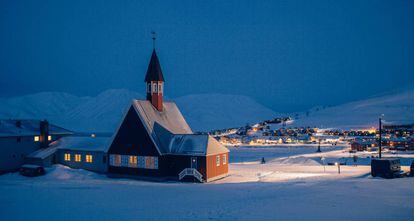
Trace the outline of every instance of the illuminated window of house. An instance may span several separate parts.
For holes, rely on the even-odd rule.
[[[223,160],[222,158],[223,164],[223,165],[227,163],[227,156],[225,155],[222,156]]]
[[[48,137],[48,141],[51,141],[52,140],[52,136],[50,134]]]
[[[65,153],[64,156],[64,160],[66,161],[70,161],[71,159],[71,154],[69,153]]]
[[[220,166],[220,156],[218,156],[220,155],[216,156],[216,166]]]
[[[137,167],[137,156],[129,156],[129,167]]]
[[[93,162],[93,156],[91,155],[86,155],[85,158],[86,162],[91,163]]]
[[[75,154],[75,162],[81,162],[81,155],[79,154]]]
[[[37,142],[41,139],[40,138],[39,136],[34,136],[34,141]]]

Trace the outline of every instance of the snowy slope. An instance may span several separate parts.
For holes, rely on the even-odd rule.
[[[102,92],[95,97],[79,97],[64,93],[51,92],[47,92],[7,99],[2,99],[0,105],[0,118],[35,118],[40,119],[47,118],[52,122],[60,126],[77,131],[112,132],[115,130],[132,99],[143,99],[144,96],[133,91],[122,89],[113,89]],[[183,114],[194,131],[198,131],[209,130],[217,128],[239,126],[248,123],[275,117],[275,113],[245,96],[208,94],[202,95],[192,95],[174,99],[177,103]]]
[[[0,99],[0,118],[26,118],[47,119],[56,124],[77,131],[113,132],[120,121],[122,116],[132,99],[141,99],[145,97],[137,92],[123,89],[113,89],[101,93],[94,97],[79,97],[65,93],[53,92],[46,92],[6,99]],[[409,88],[400,92],[326,108],[315,108],[309,111],[309,115],[301,112],[290,126],[316,126],[322,128],[332,127],[339,128],[363,128],[376,126],[379,115],[384,113],[386,122],[414,122],[414,89]],[[195,94],[181,97],[174,99],[187,121],[194,131],[207,131],[214,129],[242,126],[248,123],[253,123],[282,116],[281,115],[265,107],[246,96],[214,94]]]
[[[177,104],[190,125],[197,130],[207,131],[213,129],[219,129],[246,125],[246,123],[254,123],[265,120],[274,118],[278,116],[278,114],[271,110],[263,106],[247,96],[235,95],[211,94],[198,94],[194,95],[185,96],[175,99]]]
[[[315,108],[309,112],[309,115],[303,114],[299,115],[299,119],[295,120],[292,126],[316,126],[322,128],[330,127],[341,128],[364,128],[377,126],[378,118],[381,114],[384,114],[384,119],[386,123],[414,123],[414,89],[408,89],[401,92],[349,103],[333,107],[325,108]]]
[[[77,106],[82,99],[67,93],[53,92],[44,92],[40,93],[7,99],[0,99],[0,113],[2,118],[46,118],[53,117],[62,113],[66,113],[71,109]]]
[[[75,128],[76,130],[85,131],[111,132],[115,130],[125,112],[133,99],[141,99],[145,96],[135,92],[123,89],[111,89],[103,92],[92,98],[88,99],[84,102],[82,102],[74,108],[68,112],[66,117],[59,120],[65,126],[69,128]]]

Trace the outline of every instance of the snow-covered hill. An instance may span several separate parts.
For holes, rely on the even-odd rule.
[[[263,106],[247,96],[215,94],[199,94],[195,95],[191,95],[185,96],[175,99],[183,114],[187,119],[188,123],[193,127],[200,131],[207,131],[213,129],[220,129],[238,126],[243,126],[247,123],[253,123],[277,117],[279,115],[271,110]]]
[[[94,97],[78,97],[70,94],[57,92],[46,92],[0,100],[0,118],[26,118],[47,119],[56,124],[76,131],[113,132],[120,121],[122,116],[133,98],[143,99],[144,95],[126,89],[113,89],[101,93]],[[300,113],[290,126],[315,126],[321,128],[333,127],[338,128],[363,128],[376,126],[378,118],[381,114],[385,115],[384,119],[388,122],[414,122],[414,89],[407,88],[402,91],[369,99],[349,103],[333,107],[319,107],[311,109],[308,113]],[[248,97],[237,95],[207,94],[195,94],[181,97],[174,99],[194,131],[204,131],[241,126],[247,123],[253,123],[282,116],[267,108]]]
[[[376,97],[368,99],[325,108],[321,107],[314,108],[307,113],[301,113],[291,126],[316,126],[320,128],[325,128],[329,127],[338,128],[364,128],[376,126],[378,125],[378,117],[384,113],[384,121],[387,123],[414,123],[414,89],[405,89],[405,90],[386,95]]]
[[[112,132],[115,130],[132,99],[141,99],[145,97],[137,92],[123,89],[115,89],[102,92],[95,97],[79,97],[65,93],[53,92],[46,92],[0,100],[0,118],[25,118],[48,119],[52,122],[63,127],[77,131]],[[219,128],[240,126],[246,124],[275,117],[278,115],[271,110],[259,104],[250,98],[245,96],[231,95],[207,94],[201,95],[190,95],[174,99],[194,131],[206,131]]]

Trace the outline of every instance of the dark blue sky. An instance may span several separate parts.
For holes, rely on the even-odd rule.
[[[220,93],[248,95],[276,111],[293,111],[305,109],[317,105],[333,105],[363,98],[401,87],[414,82],[414,1],[243,1],[177,1],[150,1],[80,0],[52,1],[35,0],[31,1],[1,0],[0,5],[0,92],[2,97],[12,96],[44,91],[62,91],[80,95],[94,95],[109,88],[127,88],[144,93],[143,80],[151,52],[150,31],[155,30],[158,34],[157,49],[166,80],[166,94],[171,98],[193,93]]]

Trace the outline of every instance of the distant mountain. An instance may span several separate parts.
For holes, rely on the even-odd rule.
[[[414,89],[409,88],[393,93],[358,101],[332,107],[317,107],[310,110],[306,113],[301,113],[291,126],[316,126],[320,128],[328,128],[328,127],[349,129],[347,128],[360,128],[377,127],[378,123],[378,119],[381,114],[385,114],[383,118],[386,124],[395,123],[414,123]]]
[[[133,91],[122,89],[106,90],[94,97],[79,97],[67,93],[53,92],[46,92],[0,100],[0,118],[18,118],[47,119],[53,123],[72,130],[84,132],[113,132],[121,120],[132,99],[144,99],[143,95]],[[389,123],[393,122],[398,123],[414,122],[414,89],[409,88],[385,95],[332,107],[316,107],[306,112],[290,115],[295,118],[290,127],[301,126],[315,126],[321,128],[363,128],[377,126],[378,117],[383,113],[385,121]],[[181,97],[174,99],[188,122],[194,131],[209,131],[213,129],[218,129],[242,126],[248,123],[254,123],[282,116],[258,103],[247,96],[215,94],[195,94]]]
[[[263,106],[247,96],[235,95],[211,94],[198,94],[192,95],[185,96],[175,99],[183,114],[187,118],[187,122],[196,130],[201,131],[208,131],[212,129],[219,129],[246,125],[248,123],[252,123],[277,117],[279,115],[272,110]]]
[[[81,102],[74,108],[68,111],[66,116],[59,120],[63,125],[69,128],[73,128],[79,131],[87,131],[110,132],[114,131],[123,117],[124,113],[131,103],[132,99],[142,99],[144,96],[136,92],[123,89],[113,89],[102,92],[95,97],[87,99],[83,102]]]
[[[79,97],[65,93],[53,92],[46,92],[0,100],[0,118],[26,118],[47,119],[56,124],[72,130],[85,132],[89,131],[100,132],[113,132],[116,128],[129,105],[132,99],[143,99],[144,96],[136,92],[123,89],[113,89],[101,93],[95,97]],[[276,117],[277,114],[271,110],[259,104],[250,98],[245,96],[231,95],[207,94],[201,95],[190,95],[174,99],[190,125],[194,131],[208,131],[212,129],[240,126],[245,124]]]

